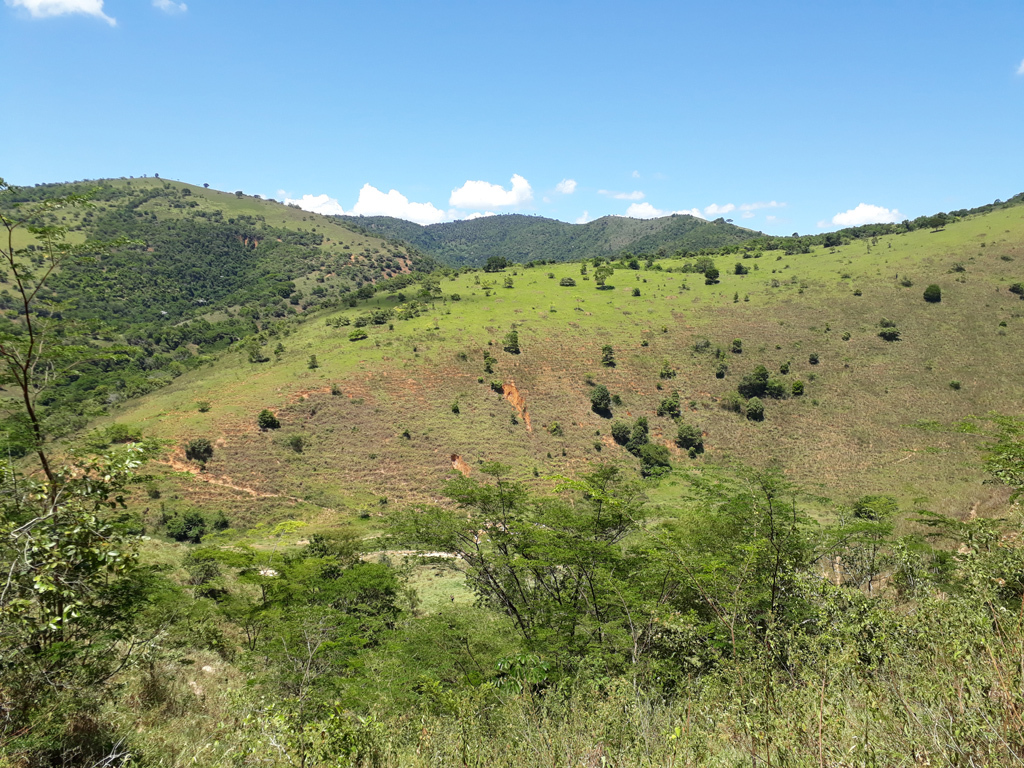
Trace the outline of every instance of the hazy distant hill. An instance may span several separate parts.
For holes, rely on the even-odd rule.
[[[403,241],[447,264],[455,266],[479,266],[492,256],[499,256],[519,263],[537,259],[563,261],[617,255],[626,250],[638,253],[693,251],[738,243],[762,235],[755,231],[735,226],[720,219],[711,223],[686,214],[646,220],[607,216],[585,224],[571,224],[544,217],[509,214],[425,226],[390,217],[380,216],[363,217],[343,216],[338,218],[380,236]]]

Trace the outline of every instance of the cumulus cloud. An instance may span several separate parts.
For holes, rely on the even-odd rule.
[[[572,179],[564,179],[555,186],[557,192],[568,195],[569,194],[573,194],[577,186],[577,182]]]
[[[635,170],[632,173],[632,177],[637,179],[640,178],[640,174],[639,171]]]
[[[751,211],[747,210],[742,212],[741,217],[741,218],[745,219],[749,219],[755,217],[755,214]]]
[[[731,203],[720,206],[715,203],[705,207],[704,210],[705,217],[717,216],[721,216],[729,213],[737,208],[734,204]]]
[[[104,0],[6,0],[7,4],[14,7],[21,7],[26,9],[33,18],[44,18],[78,13],[93,16],[103,20],[112,26],[116,26],[116,20],[106,15],[103,10]]]
[[[575,221],[576,224],[584,224],[589,222],[590,220],[589,212],[586,210],[584,210],[580,217],[578,217]]]
[[[875,223],[897,223],[906,218],[896,209],[889,209],[879,206],[862,203],[855,208],[836,214],[832,219],[832,224],[843,227],[852,227]]]
[[[182,13],[187,11],[187,5],[183,2],[179,3],[172,0],[153,0],[153,6],[169,14]]]
[[[307,194],[297,199],[293,199],[285,197],[284,202],[287,205],[295,205],[307,211],[324,215],[340,215],[345,213],[338,200],[330,197],[326,194],[316,195],[311,195]]]
[[[598,191],[601,195],[608,196],[620,200],[642,200],[645,196],[644,192],[636,190],[632,192],[617,192],[603,189]]]
[[[499,185],[477,180],[468,180],[459,188],[452,190],[449,203],[453,208],[464,209],[495,208],[517,206],[531,202],[533,198],[532,188],[528,181],[518,174],[514,174],[511,179],[511,189],[507,190]]]
[[[678,214],[685,215],[690,215],[700,218],[706,218],[698,209],[680,210],[675,211],[658,209],[649,203],[645,202],[643,203],[634,203],[629,206],[625,214],[625,217],[646,219],[662,217]]]
[[[462,218],[467,221],[482,218],[494,216],[497,214],[489,211],[487,212],[475,212],[470,214],[463,217]]]
[[[390,216],[407,220],[422,224],[431,224],[443,221],[446,216],[444,211],[440,210],[430,203],[422,203],[410,202],[407,197],[394,189],[389,190],[386,194],[367,183],[361,188],[358,199],[351,212],[357,215],[379,215]]]
[[[1022,61],[1016,72],[1017,75],[1024,75],[1024,60],[1022,60]]]

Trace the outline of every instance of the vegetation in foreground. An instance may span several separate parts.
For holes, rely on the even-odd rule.
[[[161,498],[143,464],[159,447],[128,432],[109,432],[101,449],[73,454],[50,440],[38,405],[66,368],[116,352],[76,341],[75,329],[35,303],[50,270],[100,245],[64,246],[60,227],[33,230],[44,250],[39,266],[8,238],[2,255],[26,311],[2,328],[0,355],[29,437],[24,459],[3,461],[0,618],[0,762],[13,766],[104,765],[757,765],[1005,765],[1021,762],[1024,562],[1016,497],[1000,519],[969,515],[963,520],[911,508],[884,494],[858,494],[847,506],[806,495],[773,472],[718,471],[706,464],[672,475],[684,490],[677,505],[647,501],[669,477],[642,415],[617,432],[630,464],[602,464],[549,480],[549,493],[530,487],[498,462],[480,464],[478,475],[448,481],[437,504],[410,505],[390,518],[386,538],[374,540],[337,526],[309,536],[297,520],[245,533],[227,531],[212,511],[192,511],[161,524],[178,539],[148,538],[145,508]],[[1024,488],[1024,423],[995,417],[984,469],[1016,495]],[[738,383],[752,400],[771,397],[773,375],[755,368]],[[199,436],[186,447],[196,465],[212,461],[219,447]],[[269,408],[250,416],[254,428],[277,433],[282,422]],[[700,456],[701,435],[679,424],[678,446]],[[619,408],[608,389],[585,407],[600,410]],[[669,419],[680,402],[666,392],[661,405]],[[70,197],[44,203],[55,210],[82,202]],[[610,344],[604,368],[623,367]],[[674,380],[671,363],[656,375]],[[909,518],[917,534],[897,530]]]

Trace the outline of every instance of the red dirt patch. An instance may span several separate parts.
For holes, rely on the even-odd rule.
[[[528,431],[532,432],[532,428],[529,414],[527,408],[525,398],[517,388],[514,381],[502,384],[503,394],[504,398],[515,407],[519,415],[524,421]]]

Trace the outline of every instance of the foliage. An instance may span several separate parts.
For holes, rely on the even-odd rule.
[[[611,396],[607,387],[602,384],[598,384],[591,390],[590,397],[591,406],[594,411],[599,414],[610,414],[611,400]]]
[[[503,350],[512,354],[520,354],[521,350],[520,348],[518,332],[515,328],[512,328],[505,336],[503,340]]]
[[[608,367],[614,367],[616,363],[613,347],[609,345],[603,345],[601,352],[601,365]]]
[[[942,296],[941,288],[936,284],[929,284],[924,291],[923,297],[926,302],[935,303],[941,302]]]
[[[563,277],[559,280],[559,285],[565,287],[572,287],[576,286],[576,281],[571,277],[567,276]]]
[[[760,398],[756,397],[751,397],[746,404],[746,415],[747,419],[755,421],[762,421],[764,418],[764,405]]]
[[[703,453],[704,449],[702,430],[694,426],[685,422],[680,422],[678,428],[675,440],[676,445],[682,449],[693,452],[694,454]]]
[[[184,452],[187,459],[203,465],[212,458],[214,451],[213,445],[209,439],[204,437],[191,438],[185,445]]]
[[[264,409],[257,415],[257,426],[263,431],[280,428],[281,424],[279,420],[273,412],[268,409]]]

